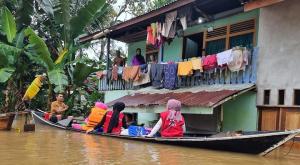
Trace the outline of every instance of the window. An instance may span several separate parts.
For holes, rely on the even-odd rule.
[[[200,57],[202,56],[203,38],[203,33],[199,33],[194,35],[184,37],[184,40],[183,45],[184,43],[183,50],[183,59],[186,59],[194,57]]]
[[[300,89],[295,89],[294,92],[294,105],[300,105]]]
[[[278,90],[278,105],[284,105],[285,97],[285,90]]]
[[[204,34],[204,43],[205,53],[206,55],[211,54],[215,54],[227,49],[229,49],[236,46],[241,46],[251,48],[255,45],[255,41],[256,25],[255,19],[250,19],[252,20],[249,20],[233,24],[221,27],[214,29],[211,31],[206,31]]]
[[[264,105],[269,105],[270,103],[270,90],[264,90]]]

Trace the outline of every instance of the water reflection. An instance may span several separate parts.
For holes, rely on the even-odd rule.
[[[262,157],[251,155],[213,151],[207,150],[179,147],[141,142],[95,136],[78,133],[68,132],[63,130],[59,130],[44,126],[37,126],[35,133],[18,133],[18,131],[4,132],[0,132],[1,145],[0,146],[1,164],[18,164],[22,163],[29,164],[163,164],[170,164],[174,165],[181,164],[201,164],[212,165],[235,164],[241,164],[246,165],[250,164],[271,165],[291,165],[298,164],[300,152],[294,148],[288,156],[283,155],[288,152],[289,148],[277,150],[266,157]]]

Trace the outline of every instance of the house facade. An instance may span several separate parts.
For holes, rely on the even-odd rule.
[[[146,61],[154,57],[159,64],[176,63],[187,61],[193,58],[202,58],[208,55],[216,54],[237,47],[247,47],[250,51],[247,64],[243,71],[233,72],[220,67],[202,72],[200,76],[178,76],[177,88],[173,90],[154,88],[151,83],[139,86],[134,85],[134,81],[123,81],[122,76],[112,82],[108,75],[99,80],[99,91],[105,92],[105,102],[111,106],[115,101],[123,101],[127,106],[125,112],[135,114],[138,123],[152,126],[158,119],[159,113],[165,110],[165,105],[168,99],[173,98],[180,100],[183,104],[182,112],[186,120],[187,133],[213,133],[223,131],[238,131],[275,130],[282,129],[282,121],[284,117],[280,116],[285,112],[285,116],[289,116],[289,112],[293,113],[289,120],[294,121],[295,119],[299,122],[298,113],[295,105],[291,103],[291,91],[297,94],[299,87],[299,80],[295,77],[289,81],[290,75],[288,69],[296,70],[298,61],[297,52],[299,41],[297,41],[297,26],[300,21],[289,22],[296,13],[298,0],[287,0],[287,2],[271,1],[255,4],[257,2],[221,0],[217,1],[201,0],[179,0],[165,6],[112,27],[105,31],[95,33],[80,39],[81,43],[95,39],[108,38],[128,43],[128,55],[127,66],[129,66],[137,48],[140,48]],[[168,39],[160,46],[147,45],[147,28],[151,23],[164,22],[167,13],[177,11],[178,17],[175,21],[180,25],[179,16],[185,15],[187,22],[187,29],[177,25],[175,38]],[[289,52],[290,60],[294,62],[285,69],[281,67],[280,62],[283,57],[282,51]],[[277,90],[284,90],[284,106],[275,104],[275,97]],[[266,99],[265,91],[269,89],[269,105],[263,104],[262,100]],[[281,79],[272,72],[277,64],[277,71],[285,78]],[[290,124],[296,128],[300,128],[298,124]],[[282,9],[280,13],[275,13],[277,9]],[[108,63],[107,71],[111,69]],[[273,35],[274,31],[279,32]],[[295,27],[290,28],[291,24]]]

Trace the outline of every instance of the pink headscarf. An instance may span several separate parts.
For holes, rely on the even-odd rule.
[[[170,99],[169,101],[168,99],[167,108],[169,112],[169,114],[167,118],[168,120],[172,120],[181,121],[183,120],[182,117],[180,110],[181,110],[181,102],[177,100],[173,99]]]
[[[107,108],[108,110],[108,106],[105,104],[101,102],[96,102],[95,105],[95,107],[106,110]]]

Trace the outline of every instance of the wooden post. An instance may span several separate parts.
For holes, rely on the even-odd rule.
[[[110,61],[110,38],[108,35],[107,40],[107,53],[106,62],[107,60],[106,70],[109,70],[110,63],[109,59]]]

